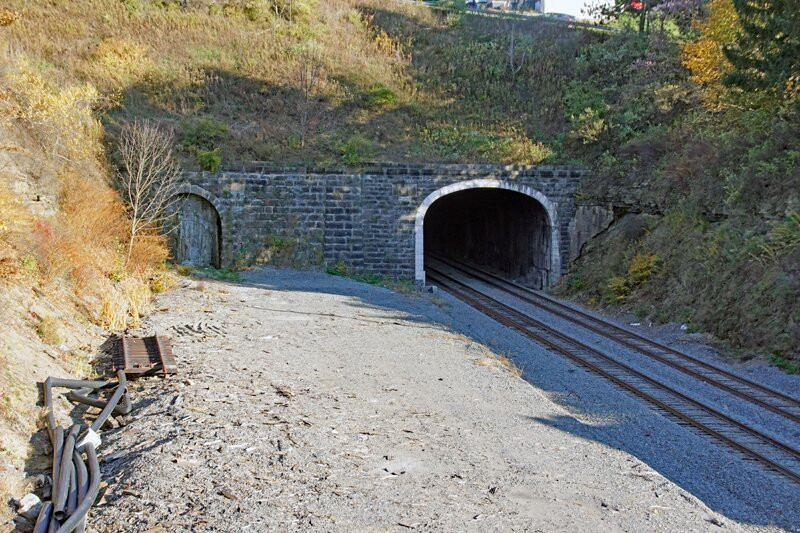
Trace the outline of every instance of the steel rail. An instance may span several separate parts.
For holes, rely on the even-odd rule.
[[[752,381],[726,370],[664,345],[646,337],[569,306],[491,273],[462,262],[441,258],[437,256],[436,260],[452,268],[511,294],[550,313],[576,324],[608,339],[632,349],[663,364],[748,401],[795,422],[800,423],[800,415],[791,412],[777,403],[790,404],[789,408],[800,410],[800,400]],[[665,352],[674,357],[705,369],[713,375],[704,374],[627,339],[626,336],[651,347]],[[717,374],[742,386],[772,398],[772,402],[736,387],[725,383],[712,374]],[[606,330],[611,330],[616,333],[610,333]]]
[[[589,353],[604,363],[618,368],[651,386],[709,415],[738,430],[791,456],[792,460],[800,462],[800,452],[731,418],[709,406],[703,404],[580,342],[570,338],[542,323],[446,274],[431,268],[433,274],[431,279],[456,296],[497,321],[519,332],[543,346],[563,355],[580,365],[604,377],[616,385],[649,402],[661,410],[760,463],[772,471],[777,472],[794,482],[800,484],[800,473],[794,471],[712,427],[645,391],[590,360],[565,347],[564,343]],[[556,342],[530,330],[533,326],[554,337]],[[504,312],[512,318],[503,315],[500,311]]]

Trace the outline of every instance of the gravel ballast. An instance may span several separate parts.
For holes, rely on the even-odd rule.
[[[451,531],[690,531],[798,529],[797,488],[653,411],[648,406],[503,327],[447,295],[409,296],[315,272],[264,269],[249,272],[241,285],[204,280],[159,297],[159,311],[135,334],[171,334],[180,369],[178,378],[140,380],[132,386],[135,410],[126,426],[105,433],[103,472],[109,487],[90,519],[91,529],[102,531],[192,530],[197,531],[374,531],[417,529]],[[497,356],[508,355],[523,370],[524,381]]]

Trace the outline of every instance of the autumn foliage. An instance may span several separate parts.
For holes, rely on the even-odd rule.
[[[691,74],[690,79],[702,87],[702,99],[705,106],[712,110],[720,110],[723,105],[725,91],[724,80],[726,75],[731,71],[732,67],[724,52],[724,48],[734,42],[741,30],[741,26],[738,14],[731,0],[710,0],[708,8],[708,14],[706,18],[699,20],[694,25],[699,35],[697,40],[688,42],[683,48],[683,60],[684,64]]]

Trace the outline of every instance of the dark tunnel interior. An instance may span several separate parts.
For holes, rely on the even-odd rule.
[[[548,287],[551,268],[551,230],[549,226],[547,213],[541,203],[526,195],[514,191],[487,188],[464,190],[444,196],[430,206],[424,220],[424,242],[425,260],[438,256],[472,263],[529,287],[539,289]]]

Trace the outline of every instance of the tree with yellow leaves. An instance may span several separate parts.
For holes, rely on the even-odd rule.
[[[724,48],[735,42],[741,30],[740,19],[732,0],[710,0],[708,7],[708,15],[693,24],[699,35],[697,39],[684,45],[683,50],[683,63],[690,72],[690,79],[702,87],[702,99],[705,106],[711,110],[717,111],[725,106],[724,97],[726,93],[724,82],[726,75],[734,68],[724,53]]]

